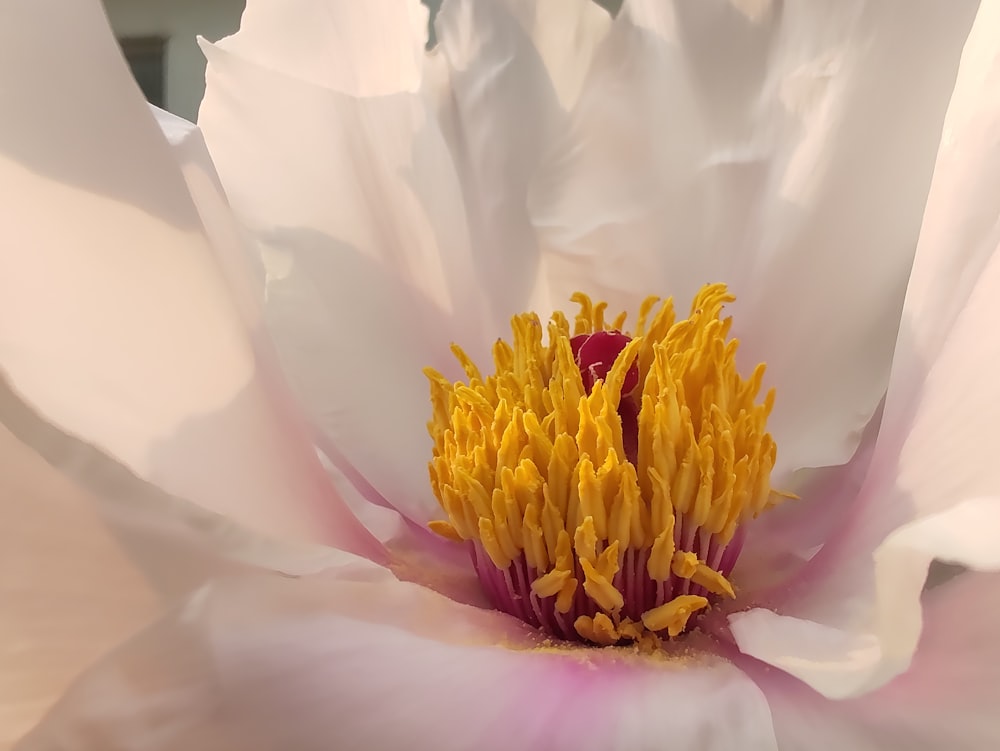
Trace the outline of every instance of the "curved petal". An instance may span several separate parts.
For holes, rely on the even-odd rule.
[[[667,745],[711,751],[776,751],[768,710],[756,685],[728,663],[679,655],[675,661],[641,657],[626,651],[563,648],[536,644],[537,636],[510,617],[457,604],[418,586],[400,583],[373,565],[362,563],[303,579],[256,578],[218,583],[202,591],[177,612],[113,654],[72,689],[41,726],[25,740],[21,750],[48,749],[248,749],[406,748],[416,740],[441,751],[494,750],[521,748],[584,751],[654,751]]]
[[[186,595],[213,577],[255,566],[291,574],[311,572],[330,567],[343,553],[327,546],[282,542],[274,538],[265,538],[223,516],[175,496],[141,479],[98,449],[60,431],[45,421],[14,395],[0,378],[0,422],[14,437],[29,436],[31,448],[77,488],[93,503],[92,512],[103,521],[158,591],[170,598]]]
[[[916,604],[932,557],[991,571],[999,562],[983,534],[999,525],[1000,474],[995,461],[998,444],[995,427],[1000,419],[994,376],[1000,357],[1000,338],[989,324],[1000,314],[1000,192],[998,134],[1000,130],[1000,59],[993,36],[1000,19],[1000,1],[983,2],[964,53],[958,83],[945,125],[948,135],[940,155],[914,273],[915,287],[908,293],[881,433],[869,472],[848,523],[813,560],[800,579],[771,602],[781,607],[782,617],[760,611],[743,616],[744,624],[736,627],[741,649],[787,666],[794,661],[799,675],[830,696],[863,691],[905,669],[921,626]],[[835,644],[866,649],[849,656],[832,651]],[[776,639],[782,640],[782,658],[772,652]],[[966,281],[966,265],[978,275]],[[960,305],[952,295],[965,295]]]
[[[631,310],[648,294],[673,295],[683,307],[705,281],[726,281],[735,293],[733,334],[741,340],[741,361],[751,366],[764,360],[779,397],[769,426],[780,448],[775,477],[779,487],[792,469],[847,462],[884,393],[901,305],[944,116],[959,58],[977,3],[895,2],[664,2],[629,0],[596,58],[570,122],[538,171],[529,198],[532,219],[542,236],[554,298],[583,286]]]
[[[483,49],[498,41],[490,37],[506,37],[507,44],[524,34],[524,41],[516,46],[520,55],[536,57],[543,67],[536,74],[540,81],[544,80],[552,87],[562,108],[568,110],[576,103],[589,70],[591,59],[611,28],[612,20],[608,13],[596,3],[585,0],[488,0],[484,2],[470,2],[466,0],[448,0],[442,7],[438,23],[438,33],[442,35],[441,45],[453,69],[460,72],[478,66],[491,56]],[[486,122],[479,122],[477,128],[488,127]],[[509,23],[514,25],[498,31]],[[514,32],[519,27],[521,34]]]
[[[380,54],[385,43],[415,49],[414,2],[387,17],[388,3],[303,3],[292,15],[270,2],[250,3],[241,32],[216,46],[203,45],[209,60],[208,86],[199,121],[234,208],[256,235],[268,274],[267,318],[294,389],[323,435],[321,444],[334,462],[357,469],[375,492],[420,524],[441,514],[425,482],[430,443],[426,435],[427,385],[421,371],[428,364],[459,377],[448,347],[455,340],[482,361],[511,313],[524,308],[534,284],[534,240],[525,220],[523,192],[534,158],[521,147],[534,142],[533,128],[519,129],[525,116],[554,123],[556,79],[563,96],[570,97],[586,53],[607,23],[607,13],[587,2],[562,0],[555,6],[487,0],[474,6],[449,2],[439,20],[440,47],[421,72],[416,66],[397,76],[398,54]],[[383,36],[369,44],[335,44],[346,27],[364,40],[373,29]],[[544,21],[560,9],[568,12],[557,28]]]
[[[157,612],[157,598],[103,528],[87,498],[4,429],[0,427],[0,600],[3,604],[3,615],[0,619],[0,746],[8,748],[41,717],[82,669],[131,632],[146,624]]]
[[[253,233],[267,273],[266,316],[290,382],[313,422],[332,443],[331,458],[343,455],[380,494],[421,522],[434,516],[437,508],[425,480],[431,442],[426,433],[428,387],[421,368],[434,364],[455,372],[448,346],[463,329],[475,331],[478,340],[476,290],[467,284],[467,242],[460,194],[441,137],[427,117],[419,95],[403,94],[361,100],[278,73],[211,45],[204,45],[209,60],[208,89],[199,120],[233,207]]]
[[[844,465],[802,470],[793,477],[793,483],[781,489],[796,493],[800,497],[791,499],[754,520],[749,530],[733,574],[734,580],[741,592],[741,599],[753,600],[762,595],[766,597],[795,577],[843,525],[845,510],[852,506],[865,480],[872,461],[882,417],[881,407],[865,430],[855,455]]]
[[[527,206],[528,188],[549,143],[560,135],[568,124],[567,112],[579,95],[582,76],[611,25],[605,11],[590,1],[571,0],[447,0],[436,20],[438,44],[428,69],[439,77],[429,82],[429,91],[437,95],[437,117],[451,150],[466,201],[468,221],[473,241],[474,275],[467,280],[489,291],[493,325],[485,342],[494,340],[511,314],[533,309],[543,315],[564,304],[568,297],[552,300],[545,285],[539,283],[539,247]],[[558,17],[558,25],[546,22]]]
[[[0,139],[0,187],[7,205],[0,236],[4,268],[0,280],[0,359],[13,387],[54,423],[115,456],[146,481],[275,535],[331,542],[376,556],[380,549],[347,512],[331,488],[271,370],[267,368],[220,268],[181,171],[122,61],[98,3],[76,3],[71,9],[52,1],[17,0],[0,10],[0,81],[7,103]],[[18,436],[31,445],[33,436]]]
[[[219,42],[219,48],[293,78],[353,96],[374,97],[401,92],[416,92],[420,89],[428,27],[428,9],[418,0],[370,0],[362,4],[345,0],[299,0],[291,13],[288,4],[279,0],[250,0],[242,16],[239,32]]]
[[[843,597],[826,589],[828,614],[809,613],[815,621],[758,608],[728,617],[735,641],[742,651],[799,678],[822,695],[836,699],[859,696],[881,686],[907,670],[915,652],[922,627],[920,599],[931,562],[937,560],[981,571],[1000,572],[1000,548],[996,544],[996,531],[1000,526],[1000,497],[969,500],[943,512],[921,518],[894,531],[875,551],[873,592],[868,593],[869,581],[858,579]],[[841,602],[868,595],[875,603],[869,620],[844,628]],[[989,579],[993,587],[1000,587],[1000,577]],[[832,616],[835,626],[827,620]]]
[[[866,696],[844,701],[830,701],[796,680],[780,673],[747,666],[768,697],[780,749],[883,751],[896,748],[914,751],[977,751],[1000,746],[1000,724],[996,720],[996,707],[1000,697],[1000,684],[996,679],[1000,658],[996,636],[1000,623],[1000,585],[996,574],[965,574],[927,593],[924,598],[925,626],[910,669],[880,690]]]

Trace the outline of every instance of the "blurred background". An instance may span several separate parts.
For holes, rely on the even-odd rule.
[[[212,41],[216,41],[237,31],[246,0],[103,0],[109,20],[138,84],[150,102],[173,113],[192,121],[196,119],[199,104],[204,93],[205,61],[195,39],[200,35]],[[435,13],[442,0],[423,0]]]
[[[194,121],[204,92],[205,62],[196,41],[197,35],[215,41],[236,32],[246,0],[103,0],[109,20],[138,84],[150,102],[190,121]],[[622,0],[596,0],[613,13],[620,8]],[[422,0],[431,9],[432,19],[443,0]]]

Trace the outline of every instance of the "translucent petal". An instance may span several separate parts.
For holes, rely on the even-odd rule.
[[[23,745],[23,750],[61,748],[142,751],[148,749],[254,749],[404,748],[418,742],[443,751],[522,749],[655,751],[665,744],[708,751],[776,751],[768,710],[756,685],[730,664],[705,657],[703,662],[646,660],[615,652],[534,646],[538,636],[507,616],[458,604],[416,585],[400,583],[370,564],[357,564],[324,574],[297,579],[259,577],[221,583],[205,589],[174,614],[115,652],[85,676]]]
[[[741,341],[741,359],[750,366],[764,360],[779,396],[770,426],[780,448],[775,481],[797,468],[838,464],[849,459],[885,391],[893,342],[945,110],[976,3],[896,2],[661,2],[627,1],[610,35],[599,49],[572,116],[538,168],[529,193],[530,217],[541,235],[553,300],[581,287],[630,308],[649,293],[672,294],[684,305],[705,281],[726,281],[736,295],[733,332]]]
[[[999,521],[1000,476],[996,462],[996,425],[1000,418],[993,377],[1000,359],[1000,339],[986,322],[997,319],[1000,266],[998,142],[1000,102],[996,95],[1000,61],[992,33],[1000,19],[1000,2],[983,2],[964,52],[958,82],[950,108],[903,319],[881,431],[869,471],[850,518],[786,592],[771,601],[784,613],[781,617],[759,610],[741,617],[734,627],[743,650],[784,665],[825,694],[840,696],[866,691],[906,669],[920,631],[918,600],[931,558],[937,558],[988,571],[1000,564],[989,538]],[[775,639],[782,640],[782,656],[775,654]]]
[[[431,364],[459,376],[448,347],[455,340],[481,358],[506,327],[506,317],[526,305],[535,280],[535,242],[526,225],[523,194],[533,157],[520,149],[534,138],[521,128],[526,116],[553,126],[557,95],[571,98],[587,65],[581,64],[610,19],[591,3],[561,0],[557,7],[524,2],[448,3],[438,23],[440,47],[425,66],[395,77],[397,58],[380,52],[384,44],[404,46],[415,32],[410,12],[384,16],[381,4],[307,3],[296,14],[280,13],[276,3],[252,4],[241,32],[216,46],[204,45],[209,59],[208,90],[199,121],[236,212],[254,232],[267,272],[267,318],[296,393],[322,434],[322,448],[340,467],[357,469],[371,487],[374,500],[390,503],[420,523],[441,514],[426,485],[428,388],[421,368]],[[371,44],[336,44],[345,29],[356,27],[359,40],[378,30]],[[364,86],[342,79],[363,72]],[[559,11],[564,26],[547,23]],[[504,61],[517,56],[509,71]]]
[[[239,32],[219,42],[219,47],[257,64],[297,79],[353,96],[372,97],[406,91],[414,92],[420,89],[427,35],[428,9],[418,0],[370,0],[360,3],[349,0],[300,0],[291,13],[283,0],[252,0],[242,15]]]
[[[426,364],[450,365],[449,341],[481,336],[476,313],[481,306],[475,289],[468,284],[467,241],[458,190],[441,137],[427,119],[418,95],[404,93],[372,99],[357,99],[277,73],[207,44],[209,63],[208,91],[199,120],[234,208],[254,234],[267,276],[265,311],[282,363],[300,402],[323,435],[331,458],[341,455],[364,476],[375,492],[423,522],[434,514],[434,502],[426,482],[426,465],[430,452],[426,428],[428,388],[422,369]],[[297,123],[293,139],[288,123]]]
[[[218,226],[208,231],[185,183],[199,169],[171,151],[130,77],[98,4],[80,3],[69,9],[55,2],[16,2],[5,6],[0,19],[0,82],[8,102],[0,137],[0,189],[6,197],[5,219],[0,228],[4,272],[0,277],[0,360],[13,388],[53,423],[120,460],[144,480],[277,536],[331,542],[376,556],[380,549],[344,509],[317,461],[264,348],[258,346],[260,333],[248,327],[247,308],[235,298],[212,245]],[[31,445],[33,436],[18,434]]]
[[[840,699],[861,695],[881,686],[907,670],[917,647],[922,625],[920,599],[931,562],[936,560],[981,571],[1000,572],[1000,548],[996,544],[996,531],[1000,526],[1000,497],[967,500],[945,511],[922,518],[894,531],[875,551],[873,592],[868,593],[866,580],[855,581],[851,598],[871,597],[875,604],[869,620],[854,624],[854,628],[830,625],[821,618],[808,619],[756,609],[730,616],[731,631],[742,651],[796,676],[827,698]],[[827,607],[837,608],[836,595],[828,590],[824,593],[832,598]],[[993,587],[1000,586],[1000,577],[989,579]]]
[[[3,616],[0,620],[0,744],[5,748],[37,722],[80,670],[158,613],[156,595],[124,555],[95,514],[92,502],[4,429],[0,428],[0,599],[3,603]]]
[[[876,692],[854,699],[832,702],[796,680],[773,670],[765,671],[745,664],[767,695],[780,747],[868,751],[901,748],[917,751],[938,751],[945,748],[957,751],[977,751],[1000,745],[1000,724],[996,720],[995,708],[998,700],[997,666],[1000,662],[996,635],[1000,620],[1000,585],[995,574],[967,573],[927,593],[924,598],[924,629],[910,670]]]

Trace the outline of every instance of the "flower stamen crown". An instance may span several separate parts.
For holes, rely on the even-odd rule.
[[[624,313],[609,324],[604,317],[607,306],[578,293],[571,298],[581,306],[573,327],[560,311],[552,315],[544,342],[541,320],[531,312],[513,317],[511,345],[499,339],[493,347],[495,374],[485,377],[460,347],[452,346],[469,382],[453,384],[435,370],[428,368],[434,416],[427,426],[435,444],[429,472],[432,488],[448,518],[429,525],[444,538],[467,543],[483,586],[496,607],[561,638],[606,645],[629,641],[657,645],[661,636],[677,637],[712,599],[736,595],[728,577],[741,547],[743,525],[777,501],[769,485],[777,449],[765,425],[775,399],[773,390],[758,402],[765,367],[761,363],[745,381],[736,370],[737,340],[727,339],[732,319],[719,319],[724,304],[734,300],[722,283],[702,287],[687,318],[676,322],[672,301],[650,297],[641,304],[634,337],[622,333]]]

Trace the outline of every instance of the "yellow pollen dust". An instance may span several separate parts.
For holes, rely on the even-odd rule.
[[[769,486],[777,449],[765,425],[774,402],[773,389],[758,401],[765,367],[761,364],[744,380],[735,368],[737,341],[728,337],[732,319],[719,317],[724,305],[734,300],[723,284],[710,284],[698,291],[687,318],[676,321],[672,301],[651,297],[642,303],[634,333],[605,377],[587,393],[569,341],[575,335],[624,330],[625,314],[605,322],[606,306],[578,293],[571,298],[581,307],[573,323],[557,311],[545,327],[534,313],[519,314],[512,319],[512,343],[497,340],[493,348],[494,374],[485,377],[459,346],[451,347],[469,381],[454,383],[429,368],[433,417],[427,426],[434,442],[429,481],[448,519],[430,523],[431,528],[445,538],[477,544],[499,571],[524,563],[531,595],[553,599],[555,612],[569,615],[578,637],[601,646],[630,640],[641,644],[682,633],[690,617],[710,604],[707,596],[734,597],[733,587],[706,551],[724,549],[742,525],[782,499]],[[656,583],[681,582],[685,591],[630,618],[625,615],[628,588],[622,578],[627,565],[641,566],[641,576]],[[624,397],[638,406],[637,447],[627,459],[619,406]],[[629,395],[621,392],[631,366],[638,366],[638,384]]]

